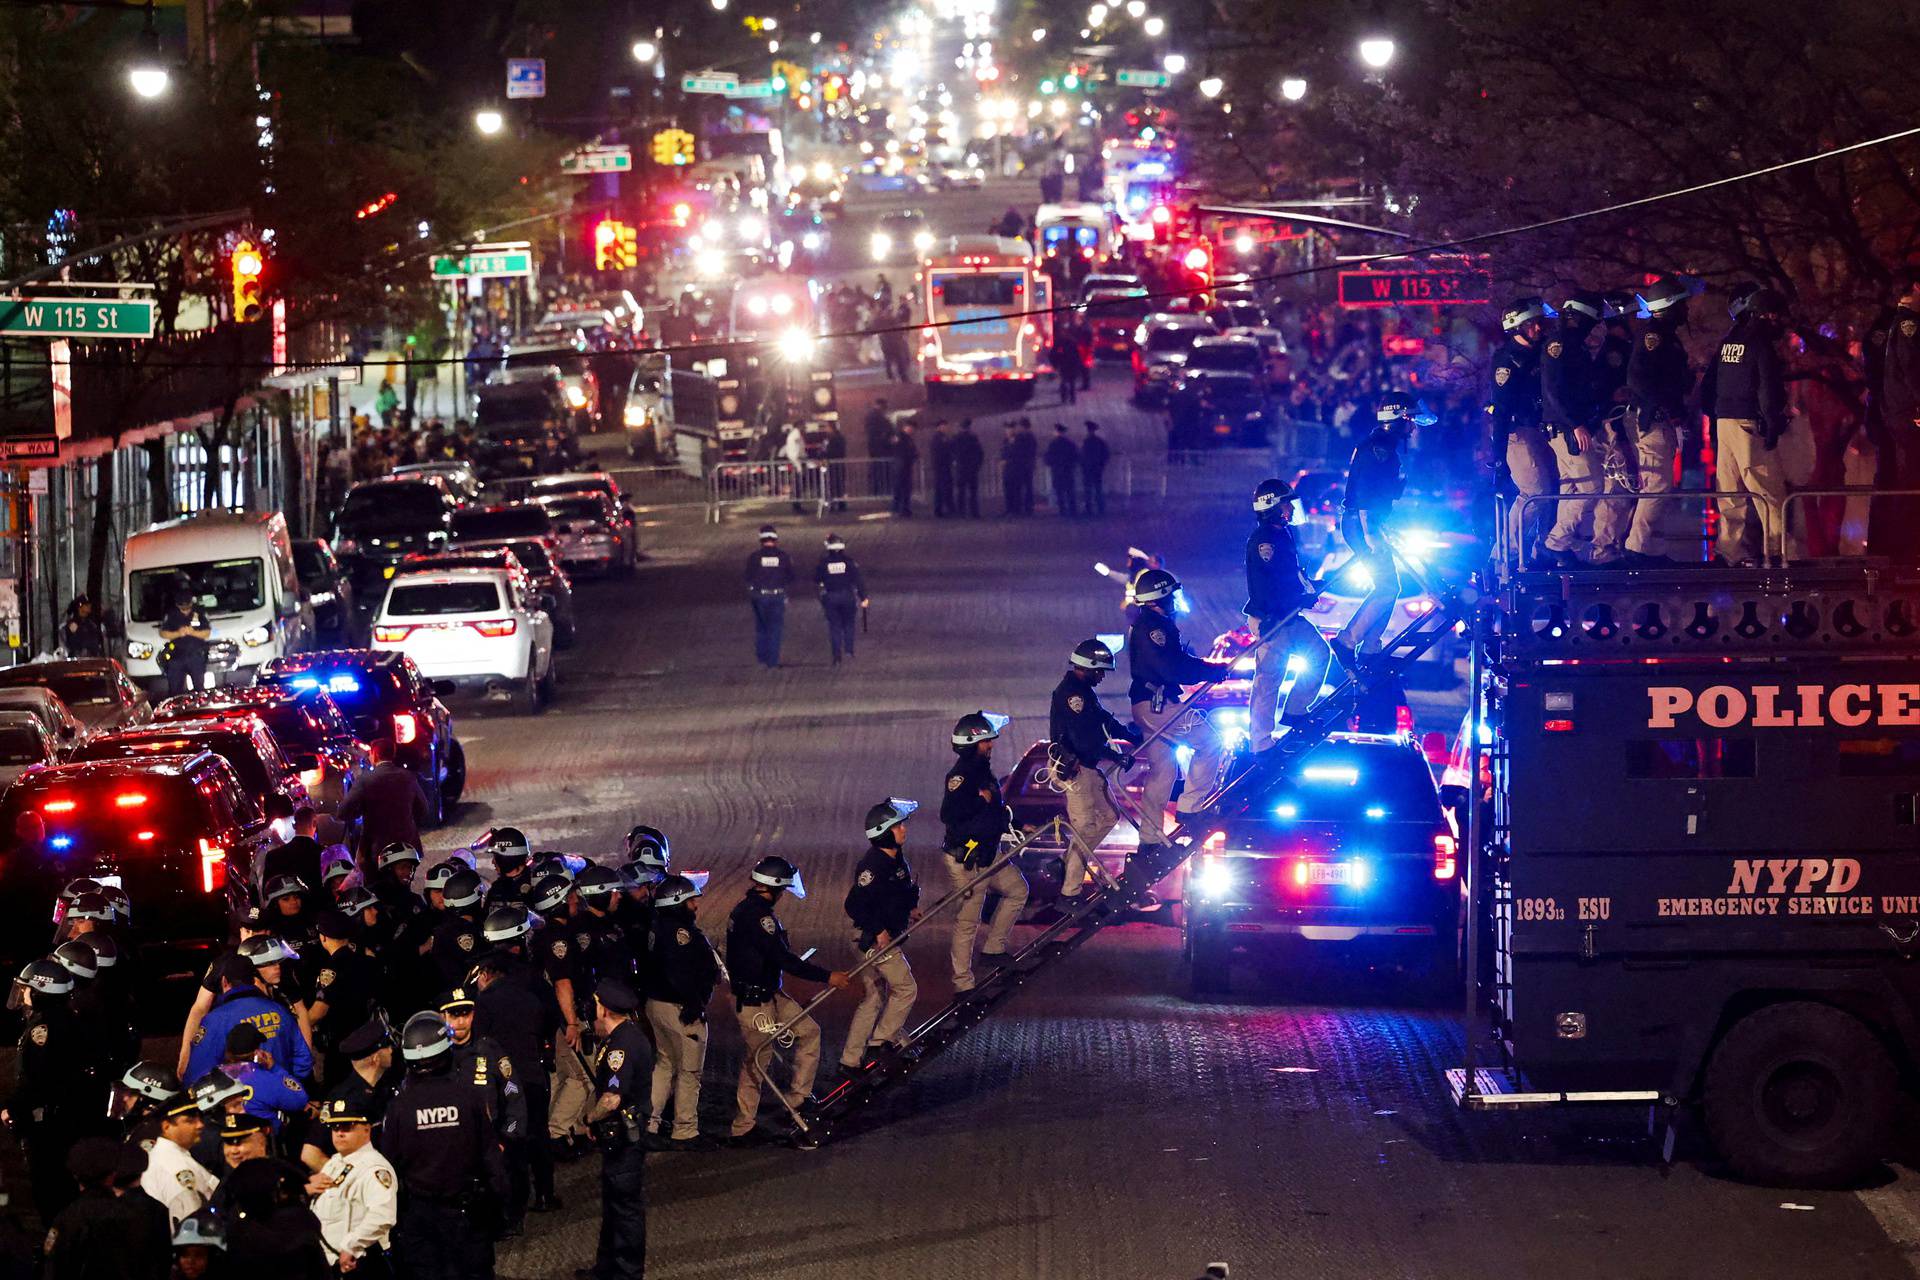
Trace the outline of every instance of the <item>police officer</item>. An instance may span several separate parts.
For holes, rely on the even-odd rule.
[[[1130,630],[1127,647],[1132,678],[1129,694],[1134,724],[1145,738],[1158,734],[1141,750],[1148,769],[1142,781],[1142,847],[1164,843],[1171,832],[1165,825],[1164,811],[1180,772],[1174,749],[1183,742],[1193,748],[1187,783],[1176,808],[1180,818],[1196,813],[1215,787],[1225,755],[1225,743],[1203,714],[1180,707],[1183,685],[1205,683],[1227,675],[1230,664],[1201,659],[1190,653],[1182,642],[1171,605],[1180,583],[1164,569],[1143,574],[1134,594],[1141,611]]]
[[[404,1193],[393,1238],[399,1272],[410,1277],[444,1277],[448,1280],[490,1279],[494,1271],[494,1231],[497,1210],[510,1190],[489,1107],[488,1091],[453,1071],[452,1034],[442,1015],[424,1011],[411,1016],[400,1037],[407,1076],[386,1112],[382,1141]]]
[[[729,1133],[736,1144],[746,1143],[755,1128],[761,1096],[761,1076],[755,1065],[764,1066],[772,1050],[773,1029],[799,1016],[802,1008],[781,990],[783,974],[845,990],[853,984],[845,971],[825,969],[794,955],[774,908],[786,892],[803,899],[806,891],[799,870],[784,858],[769,855],[756,863],[750,874],[750,889],[730,914],[726,949],[739,1024],[747,1050],[737,1077],[736,1112]],[[794,1045],[791,1086],[785,1098],[796,1109],[808,1100],[820,1059],[820,1029],[811,1017],[801,1017],[790,1029]]]
[[[399,1210],[399,1178],[391,1162],[374,1145],[373,1117],[354,1107],[348,1099],[335,1099],[325,1105],[319,1118],[330,1136],[333,1151],[309,1186],[321,1185],[312,1203],[328,1259],[337,1266],[341,1274],[378,1280],[394,1275],[388,1253]]]
[[[1638,494],[1668,493],[1673,487],[1673,464],[1678,453],[1693,377],[1681,335],[1687,320],[1689,289],[1680,281],[1664,277],[1637,294],[1642,325],[1632,343],[1627,365],[1625,433],[1631,445],[1630,462]],[[1604,502],[1595,517],[1596,558],[1611,559],[1601,548],[1623,548],[1622,555],[1629,564],[1645,566],[1669,563],[1660,523],[1669,501]]]
[[[1134,756],[1111,746],[1115,738],[1137,744],[1142,736],[1136,728],[1119,723],[1101,704],[1095,689],[1116,666],[1111,649],[1095,638],[1077,644],[1069,657],[1069,668],[1051,694],[1049,721],[1049,769],[1064,791],[1071,834],[1065,858],[1060,896],[1069,899],[1079,896],[1089,867],[1104,875],[1093,855],[1119,818],[1106,794],[1107,778],[1099,765],[1116,762],[1123,772],[1134,767]]]
[[[384,1021],[372,1020],[345,1036],[339,1046],[340,1053],[349,1068],[335,1084],[328,1102],[344,1101],[351,1112],[367,1116],[377,1130],[383,1122],[386,1108],[401,1083],[401,1076],[394,1063],[393,1036]]]
[[[824,552],[814,573],[826,619],[834,665],[838,665],[843,657],[850,658],[854,655],[857,613],[869,605],[865,584],[857,564],[846,552],[846,543],[837,533],[828,533],[824,543]]]
[[[486,904],[490,907],[508,901],[525,902],[533,878],[528,873],[532,852],[528,838],[517,827],[505,826],[491,832],[485,847],[493,859],[497,874],[486,894]]]
[[[1376,427],[1356,448],[1350,463],[1342,504],[1340,531],[1353,555],[1353,563],[1363,567],[1368,577],[1366,597],[1328,647],[1349,670],[1360,671],[1361,655],[1376,651],[1399,594],[1400,580],[1394,551],[1385,536],[1386,523],[1405,486],[1400,450],[1414,426],[1431,424],[1435,417],[1417,408],[1405,393],[1389,392],[1376,402]]]
[[[635,827],[628,836],[628,859],[619,869],[624,889],[615,906],[614,918],[626,935],[629,949],[642,966],[655,911],[654,896],[659,882],[668,874],[670,857],[665,837],[650,827]],[[657,839],[636,833],[652,833]]]
[[[891,797],[869,809],[864,823],[869,846],[858,862],[843,906],[854,927],[855,946],[869,963],[862,976],[866,991],[852,1018],[839,1066],[847,1074],[855,1073],[894,1047],[910,1014],[918,990],[903,948],[894,945],[910,924],[919,919],[920,889],[903,854],[910,816],[919,808],[915,801]]]
[[[481,877],[471,870],[462,870],[449,877],[442,892],[446,915],[431,936],[430,954],[444,986],[452,986],[461,980],[470,969],[479,952],[482,934],[483,887]]]
[[[338,909],[329,909],[315,917],[319,945],[312,950],[311,998],[308,1010],[315,1052],[322,1066],[322,1078],[330,1084],[343,1079],[348,1067],[339,1045],[344,1038],[367,1021],[372,1014],[380,979],[378,963],[359,949],[354,940],[361,932],[355,921]]]
[[[166,1209],[171,1229],[178,1228],[181,1222],[209,1204],[217,1189],[219,1179],[191,1154],[203,1135],[205,1119],[197,1102],[183,1090],[176,1091],[160,1116],[159,1129],[149,1151],[147,1167],[140,1180],[140,1188]]]
[[[150,1151],[161,1131],[162,1121],[176,1101],[185,1098],[186,1092],[176,1073],[157,1063],[142,1061],[127,1069],[114,1089],[112,1111],[121,1120],[127,1142]]]
[[[1596,392],[1604,411],[1626,403],[1629,366],[1633,347],[1632,318],[1638,311],[1637,297],[1629,291],[1612,291],[1603,295],[1599,345],[1595,352]]]
[[[556,1211],[561,1203],[554,1190],[553,1151],[550,1135],[552,1096],[551,1072],[561,1020],[552,990],[529,965],[498,949],[485,955],[474,968],[475,1008],[474,1031],[499,1043],[513,1067],[527,1115],[522,1150],[517,1157],[509,1151],[513,1204],[526,1203],[533,1212]],[[530,1179],[530,1188],[522,1190],[523,1179]]]
[[[1702,408],[1712,422],[1715,435],[1716,485],[1721,490],[1755,494],[1758,504],[1745,497],[1717,499],[1720,526],[1716,552],[1721,564],[1754,566],[1779,553],[1783,502],[1789,485],[1777,446],[1790,424],[1784,379],[1784,363],[1778,347],[1787,301],[1777,291],[1761,288],[1749,295],[1709,363],[1702,386]],[[1759,505],[1759,528],[1755,528],[1751,508]]]
[[[1492,359],[1490,404],[1491,440],[1496,489],[1523,497],[1554,492],[1555,468],[1552,453],[1541,424],[1540,356],[1551,308],[1540,297],[1516,298],[1502,313],[1503,342]],[[1552,518],[1545,504],[1524,505],[1517,500],[1510,510],[1507,532],[1516,564],[1531,565],[1538,559],[1541,525]]]
[[[980,710],[960,718],[950,737],[956,760],[946,777],[939,817],[944,825],[943,846],[949,878],[957,891],[1000,858],[1002,841],[1011,829],[1010,815],[991,765],[992,748],[1010,717]],[[1017,862],[1012,860],[961,898],[949,947],[956,992],[974,989],[973,950],[988,893],[997,894],[999,899],[983,950],[990,959],[1005,956],[1010,932],[1028,899],[1030,889]],[[848,1054],[859,1052],[850,1037]]]
[[[1920,489],[1920,269],[1907,268],[1896,277],[1897,300],[1892,312],[1885,317],[1884,338],[1876,351],[1868,338],[1869,409],[1874,413],[1882,456],[1875,483],[1885,488]],[[1898,565],[1912,565],[1920,553],[1920,500],[1909,498],[1875,500],[1870,513],[1869,547],[1877,554],[1887,555]]]
[[[1249,746],[1256,755],[1275,744],[1276,711],[1279,725],[1292,730],[1303,725],[1326,677],[1331,655],[1325,640],[1304,611],[1316,595],[1315,587],[1300,564],[1292,526],[1294,490],[1284,479],[1270,478],[1255,488],[1252,503],[1256,523],[1247,541],[1245,564],[1248,593],[1243,609],[1255,638],[1266,642],[1256,652],[1249,708]],[[1293,656],[1303,662],[1282,711],[1278,696]]]
[[[777,531],[769,524],[759,530],[759,548],[748,556],[745,568],[745,580],[755,623],[755,650],[757,661],[769,668],[779,668],[787,594],[795,579],[791,558],[779,547]]]
[[[631,982],[637,971],[637,956],[616,914],[628,885],[618,872],[604,866],[594,865],[584,869],[574,881],[574,891],[580,908],[575,918],[576,931],[584,927],[591,935],[590,959],[596,981],[612,976]]]
[[[440,1002],[440,1012],[446,1019],[453,1041],[451,1051],[454,1077],[467,1079],[488,1092],[490,1109],[507,1164],[510,1193],[505,1204],[503,1238],[521,1235],[530,1194],[527,1107],[513,1060],[496,1040],[475,1032],[476,989],[462,986],[453,988]]]
[[[648,1132],[663,1138],[669,1104],[676,1104],[668,1147],[689,1148],[699,1144],[698,1103],[709,1029],[706,1010],[719,974],[718,960],[696,921],[700,888],[686,876],[668,874],[655,888],[653,913],[646,939],[647,962],[642,966],[646,1016],[653,1033],[654,1059]]]
[[[600,1233],[594,1266],[575,1273],[598,1280],[636,1280],[644,1275],[646,1248],[645,1213],[645,1146],[641,1118],[643,1073],[651,1056],[646,1037],[634,1019],[641,1003],[629,983],[615,977],[602,980],[595,989],[595,1031],[601,1044],[592,1067],[597,1096],[588,1119],[602,1152]]]
[[[544,874],[533,887],[531,904],[543,921],[528,941],[531,961],[550,985],[561,1016],[567,1043],[578,1049],[583,1031],[579,1013],[584,994],[591,984],[591,971],[587,952],[575,944],[573,883],[565,875]]]
[[[22,972],[22,993],[28,1013],[18,1044],[17,1085],[0,1118],[23,1142],[34,1200],[42,1221],[50,1223],[75,1193],[65,1165],[68,1148],[87,1131],[87,1121],[98,1099],[92,1090],[86,1048],[80,1041],[68,1001],[73,989],[73,978],[58,963],[45,959],[30,963]]]
[[[297,875],[283,874],[274,877],[266,884],[264,897],[269,927],[274,934],[296,949],[312,945],[314,937],[311,915],[307,906],[311,890]]]
[[[1598,431],[1602,411],[1600,371],[1587,346],[1589,334],[1602,317],[1604,302],[1589,292],[1569,293],[1560,309],[1557,327],[1547,343],[1540,361],[1543,422],[1559,474],[1559,493],[1584,499],[1558,502],[1553,524],[1544,542],[1545,549],[1561,568],[1578,568],[1585,564],[1576,550],[1583,543],[1590,543],[1596,503],[1589,497],[1601,492],[1604,482],[1602,450],[1609,447]]]

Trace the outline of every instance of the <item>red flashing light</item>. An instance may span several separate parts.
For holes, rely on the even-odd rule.
[[[156,837],[156,832],[149,830],[143,830],[135,833],[134,840],[141,842],[152,842]]]
[[[1457,841],[1451,834],[1437,833],[1433,838],[1434,863],[1433,868],[1433,875],[1436,880],[1445,881],[1453,879],[1457,873]]]
[[[1574,731],[1574,720],[1565,718],[1547,719],[1543,725],[1544,731],[1554,733],[1568,733]]]
[[[41,807],[44,813],[67,813],[75,811],[78,807],[76,802],[72,800],[57,800],[48,802]]]
[[[1395,727],[1396,733],[1410,737],[1414,729],[1414,715],[1409,705],[1401,704],[1396,707],[1395,716]]]
[[[364,220],[377,215],[392,205],[397,199],[397,192],[387,192],[375,200],[356,210],[355,215],[356,220]]]
[[[1293,865],[1292,879],[1295,885],[1304,887],[1308,884],[1309,876],[1308,862],[1304,860],[1296,860]]]
[[[116,807],[125,808],[144,806],[148,801],[148,797],[145,793],[137,792],[125,792],[116,796],[114,802]]]
[[[401,745],[410,744],[417,739],[419,732],[418,716],[411,712],[396,712],[393,717],[395,743]]]
[[[200,837],[198,842],[203,892],[210,894],[225,888],[227,876],[226,852],[222,847],[211,842],[205,837]]]
[[[1184,265],[1190,270],[1198,272],[1206,269],[1210,263],[1210,253],[1202,246],[1195,246],[1186,253],[1183,259]]]

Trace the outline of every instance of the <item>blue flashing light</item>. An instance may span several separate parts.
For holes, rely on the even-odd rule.
[[[357,677],[350,674],[340,673],[331,676],[327,683],[328,690],[335,693],[344,692],[352,693],[361,691],[361,684]]]
[[[53,849],[64,850],[71,848],[74,843],[74,838],[70,836],[53,836],[48,842]]]
[[[1315,765],[1303,769],[1301,776],[1307,782],[1335,785],[1356,785],[1358,780],[1358,770],[1352,766],[1336,765]]]
[[[1132,177],[1145,177],[1164,176],[1168,170],[1164,162],[1150,161],[1137,164],[1132,168]]]
[[[289,683],[292,688],[299,689],[316,689],[320,687],[320,682],[317,677],[307,676],[293,678]]]
[[[1292,819],[1298,816],[1298,805],[1291,803],[1280,803],[1275,810],[1275,814],[1282,819]]]
[[[1377,820],[1386,818],[1386,809],[1382,806],[1368,806],[1365,810],[1365,816],[1370,819]]]

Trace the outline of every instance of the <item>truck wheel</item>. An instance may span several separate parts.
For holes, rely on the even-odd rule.
[[[1889,1141],[1898,1086],[1896,1069],[1881,1043],[1859,1020],[1833,1007],[1807,1001],[1768,1006],[1733,1025],[1713,1054],[1704,1080],[1707,1130],[1715,1146],[1741,1177],[1769,1185],[1835,1186],[1851,1184],[1875,1165]]]
[[[1211,933],[1195,934],[1189,931],[1188,949],[1189,969],[1189,997],[1194,998],[1227,994],[1231,988],[1231,947],[1224,939]]]

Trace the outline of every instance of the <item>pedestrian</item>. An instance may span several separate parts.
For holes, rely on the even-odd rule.
[[[192,1150],[202,1139],[205,1123],[197,1101],[183,1090],[162,1114],[159,1132],[148,1155],[148,1162],[139,1187],[166,1210],[170,1231],[211,1202],[219,1179],[192,1156]]]
[[[1175,749],[1182,744],[1192,749],[1186,782],[1175,813],[1178,824],[1204,811],[1220,778],[1226,744],[1203,715],[1182,705],[1183,686],[1214,682],[1229,673],[1231,664],[1200,659],[1183,646],[1172,604],[1180,585],[1170,572],[1154,568],[1141,576],[1134,592],[1139,612],[1128,634],[1127,649],[1132,677],[1129,694],[1134,724],[1145,740],[1140,753],[1148,768],[1141,785],[1142,849],[1165,843],[1172,835],[1164,813],[1180,771]]]
[[[954,462],[953,448],[954,438],[947,420],[941,419],[935,422],[929,448],[933,473],[934,503],[934,515],[942,518],[956,514]]]
[[[1080,345],[1076,342],[1071,323],[1063,323],[1057,328],[1051,356],[1058,379],[1061,405],[1077,403],[1078,390],[1086,375]]]
[[[854,943],[866,966],[861,975],[866,990],[853,1015],[840,1059],[841,1072],[849,1077],[871,1067],[896,1048],[917,996],[917,987],[903,949],[896,944],[909,925],[920,918],[920,889],[903,854],[909,818],[919,806],[911,800],[891,798],[872,807],[865,816],[865,832],[870,844],[855,866],[854,879],[842,905],[854,927]]]
[[[845,990],[853,984],[845,971],[824,969],[792,953],[784,927],[774,912],[783,894],[805,898],[805,889],[799,870],[784,858],[768,855],[752,867],[749,890],[729,916],[726,951],[739,1025],[747,1049],[737,1078],[735,1114],[730,1127],[730,1140],[735,1146],[751,1143],[762,1094],[762,1072],[772,1051],[774,1030],[788,1023],[794,1049],[791,1083],[785,1094],[787,1105],[795,1109],[808,1101],[817,1071],[820,1051],[820,1028],[782,988],[783,974]]]
[[[452,1034],[443,1016],[424,1010],[408,1019],[400,1039],[408,1076],[388,1107],[383,1130],[384,1151],[405,1194],[392,1235],[397,1272],[414,1280],[491,1280],[494,1270],[494,1224],[497,1207],[505,1202],[509,1191],[505,1167],[489,1113],[487,1091],[452,1073]]]
[[[387,1253],[398,1218],[399,1178],[392,1164],[373,1144],[373,1118],[344,1098],[326,1103],[319,1117],[331,1140],[333,1152],[307,1185],[327,1257],[342,1274],[382,1280],[395,1274]]]
[[[322,884],[321,865],[324,850],[315,836],[318,815],[312,806],[304,804],[290,809],[291,833],[285,841],[267,850],[260,861],[259,882],[263,886],[282,876],[292,876],[309,886]],[[287,804],[287,797],[276,794],[267,799]]]
[[[1106,512],[1106,496],[1104,477],[1111,455],[1110,447],[1100,432],[1100,425],[1088,419],[1084,423],[1086,437],[1080,448],[1080,460],[1082,484],[1082,513],[1089,516],[1104,516]]]
[[[980,473],[984,464],[984,450],[977,436],[971,419],[962,419],[952,445],[952,460],[954,480],[954,515],[981,518],[980,497]]]
[[[957,760],[946,776],[940,814],[944,829],[942,845],[949,877],[957,892],[1000,859],[1003,839],[1011,830],[1010,817],[990,761],[994,744],[1010,717],[981,710],[962,717],[955,725],[949,740]],[[949,952],[956,991],[974,989],[973,952],[988,893],[999,896],[982,952],[991,964],[1006,956],[1010,933],[1028,898],[1030,888],[1017,862],[1009,861],[963,897],[956,914]]]
[[[913,516],[912,505],[916,479],[916,469],[919,452],[910,422],[904,422],[899,425],[893,444],[893,513],[909,519]]]
[[[1072,517],[1078,514],[1075,492],[1075,484],[1080,465],[1079,450],[1067,433],[1069,429],[1062,423],[1055,423],[1055,437],[1048,443],[1043,459],[1049,471],[1056,512],[1065,517]]]
[[[1401,590],[1395,551],[1385,538],[1386,522],[1405,487],[1400,450],[1414,427],[1431,422],[1431,415],[1416,409],[1406,393],[1390,392],[1375,404],[1376,427],[1353,452],[1342,502],[1340,531],[1355,560],[1368,574],[1367,595],[1329,646],[1348,670],[1359,673],[1364,656],[1377,652]]]
[[[1081,893],[1089,868],[1098,866],[1094,855],[1119,818],[1107,795],[1107,776],[1099,766],[1112,761],[1124,773],[1136,763],[1132,754],[1112,748],[1113,740],[1140,741],[1140,731],[1117,721],[1101,704],[1095,689],[1116,666],[1110,648],[1097,638],[1078,644],[1070,655],[1068,670],[1051,694],[1049,720],[1049,772],[1065,793],[1069,838],[1062,874],[1061,898],[1072,900]]]
[[[835,417],[825,422],[821,434],[820,450],[824,479],[823,496],[832,512],[843,512],[848,508],[844,496],[846,487],[845,462],[847,455],[847,441]]]
[[[794,581],[794,572],[790,557],[779,546],[777,529],[768,524],[759,530],[759,547],[746,558],[745,580],[754,618],[756,659],[766,668],[775,669],[781,665],[781,649],[788,590]]]
[[[190,687],[204,690],[211,633],[210,624],[204,611],[189,587],[182,585],[175,588],[158,628],[158,635],[163,641],[159,664],[166,680],[168,696],[178,695]]]
[[[697,923],[697,902],[703,891],[691,878],[670,873],[655,886],[653,915],[646,935],[646,963],[642,966],[646,1016],[653,1033],[654,1051],[648,1131],[665,1149],[692,1149],[702,1144],[699,1132],[699,1096],[709,1031],[707,1010],[720,972],[716,955]]]
[[[395,845],[416,851],[422,848],[421,829],[433,814],[421,778],[395,756],[390,756],[356,778],[338,810],[338,817],[349,825],[358,822],[360,829],[359,845],[363,861],[371,861],[375,850],[381,850],[380,863],[389,865],[386,851]],[[417,854],[409,865],[418,863]]]
[[[864,416],[863,427],[868,461],[869,496],[876,497],[891,491],[887,459],[892,455],[893,427],[888,411],[889,402],[885,397],[877,399]]]
[[[785,426],[783,442],[780,451],[780,457],[786,468],[786,483],[792,502],[793,511],[797,514],[804,510],[802,499],[808,459],[808,452],[804,432],[799,424],[790,422]]]
[[[595,1029],[601,1043],[592,1070],[597,1097],[587,1120],[602,1152],[600,1229],[594,1265],[585,1272],[596,1280],[637,1280],[644,1275],[646,1254],[645,1205],[645,1154],[642,1113],[645,1104],[641,1084],[652,1055],[644,1033],[635,1019],[642,1004],[627,981],[606,977],[595,988]]]
[[[1245,563],[1248,595],[1242,611],[1256,640],[1265,642],[1257,652],[1249,701],[1249,747],[1255,755],[1275,745],[1276,711],[1279,726],[1291,730],[1305,727],[1329,668],[1331,654],[1326,641],[1305,611],[1317,594],[1300,562],[1293,530],[1294,490],[1285,480],[1274,478],[1262,482],[1255,490],[1252,503],[1256,522],[1247,544]],[[1296,657],[1300,665],[1282,711],[1278,704],[1281,687]]]
[[[1506,530],[1511,560],[1516,566],[1545,567],[1546,561],[1542,547],[1543,529],[1552,525],[1554,518],[1551,503],[1526,502],[1527,498],[1552,494],[1556,484],[1554,456],[1542,426],[1540,360],[1549,308],[1538,296],[1515,299],[1501,315],[1505,339],[1493,358],[1490,406],[1495,490],[1505,499],[1512,499]]]
[[[1605,451],[1610,448],[1601,431],[1601,373],[1588,348],[1588,336],[1602,316],[1603,304],[1595,294],[1575,292],[1568,295],[1560,308],[1558,327],[1548,341],[1540,359],[1543,420],[1558,473],[1560,495],[1577,495],[1579,500],[1559,502],[1543,546],[1563,570],[1586,565],[1577,548],[1586,545],[1591,556],[1598,550],[1591,545],[1596,502],[1594,498],[1606,485],[1603,467]]]
[[[1778,349],[1787,301],[1777,291],[1763,288],[1749,294],[1707,367],[1700,402],[1714,429],[1717,488],[1748,496],[1716,499],[1721,524],[1715,552],[1719,563],[1744,567],[1760,566],[1782,553],[1783,505],[1789,487],[1777,445],[1790,427],[1782,357]],[[1899,450],[1906,403],[1897,391],[1889,394],[1885,429]],[[1906,355],[1891,337],[1886,378],[1890,390],[1899,384],[1898,362]],[[1757,527],[1751,508],[1759,507]]]
[[[61,630],[61,649],[67,658],[102,658],[107,656],[105,632],[93,602],[85,593],[74,596],[69,604]]]
[[[827,624],[833,666],[854,655],[857,614],[867,608],[870,602],[858,564],[847,554],[845,541],[837,533],[828,533],[824,543],[824,551],[814,574]]]
[[[77,1195],[58,1212],[41,1217],[46,1226],[44,1280],[91,1280],[108,1277],[146,1280],[167,1274],[170,1238],[165,1212],[153,1200],[128,1184],[124,1169],[128,1154],[112,1138],[89,1136],[60,1151],[62,1179],[77,1189]],[[34,1191],[37,1199],[41,1191],[36,1180]],[[24,1266],[24,1257],[13,1260]]]

